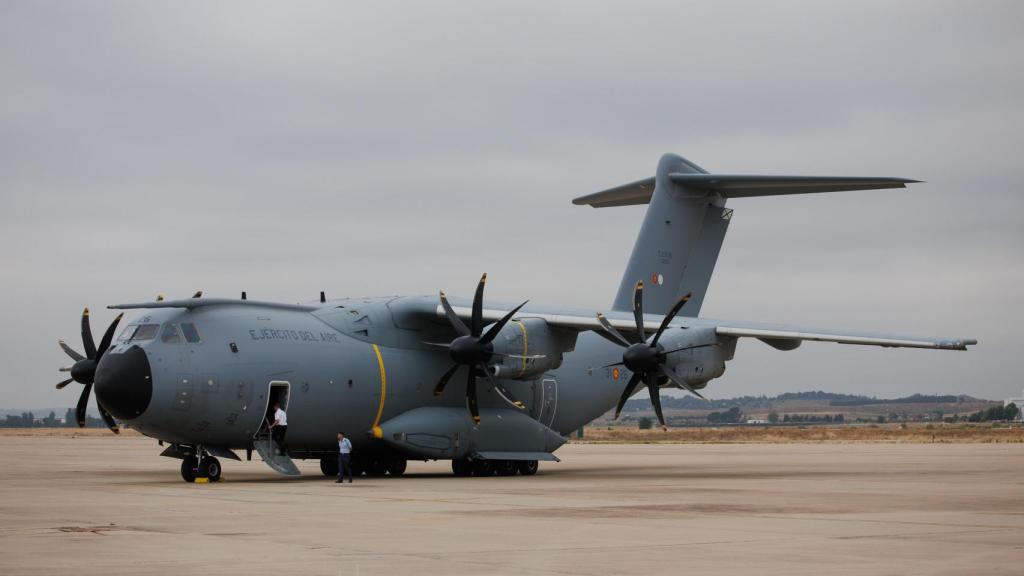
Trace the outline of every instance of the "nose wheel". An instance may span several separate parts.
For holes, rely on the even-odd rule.
[[[181,469],[181,475],[184,481],[190,483],[196,482],[197,478],[205,478],[209,482],[218,482],[221,478],[222,468],[218,458],[207,455],[200,460],[193,456],[187,457],[182,460]]]

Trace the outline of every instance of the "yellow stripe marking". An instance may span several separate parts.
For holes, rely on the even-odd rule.
[[[375,353],[379,368],[380,376],[380,400],[377,412],[371,428],[374,437],[378,438],[382,438],[382,432],[379,427],[380,422],[383,414],[386,397],[386,371],[382,355],[380,349],[377,344],[371,344]]]

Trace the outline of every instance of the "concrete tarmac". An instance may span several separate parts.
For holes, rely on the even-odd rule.
[[[562,463],[543,463],[537,477],[453,478],[448,462],[410,463],[406,477],[358,480],[341,486],[320,475],[317,461],[300,462],[303,478],[279,477],[260,462],[224,462],[224,482],[206,485],[186,484],[180,479],[177,460],[159,457],[156,442],[140,437],[0,437],[0,574],[141,574],[350,575],[407,574],[1020,574],[1024,573],[1024,444],[569,445],[559,451]]]

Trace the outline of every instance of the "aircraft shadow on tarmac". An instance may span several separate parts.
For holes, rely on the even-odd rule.
[[[759,469],[737,470],[716,470],[697,467],[690,469],[673,466],[633,466],[627,469],[614,465],[605,467],[571,468],[559,469],[555,466],[540,470],[535,476],[529,478],[521,477],[462,478],[457,480],[467,480],[483,483],[490,481],[510,480],[526,484],[558,479],[644,480],[648,482],[683,480],[745,480],[810,479],[818,478],[878,476],[884,472],[865,470],[813,470],[803,469],[771,470]],[[229,467],[225,469],[224,479],[220,483],[241,484],[300,484],[333,482],[335,478],[310,471],[300,476],[281,476],[268,471],[233,470]],[[180,479],[174,471],[147,470],[135,472],[127,471],[116,477],[115,483],[123,485],[160,484],[180,485]],[[456,479],[452,474],[443,472],[418,472],[411,470],[400,477],[385,476],[356,478],[356,483],[364,482],[413,482],[417,480]],[[91,476],[110,484],[111,478],[108,471],[79,471],[78,476]]]

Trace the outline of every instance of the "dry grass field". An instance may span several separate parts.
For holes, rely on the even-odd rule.
[[[583,439],[573,438],[573,442],[598,443],[847,443],[1024,443],[1024,426],[1001,424],[885,424],[880,425],[794,426],[751,426],[676,428],[640,430],[634,427],[587,427]]]

